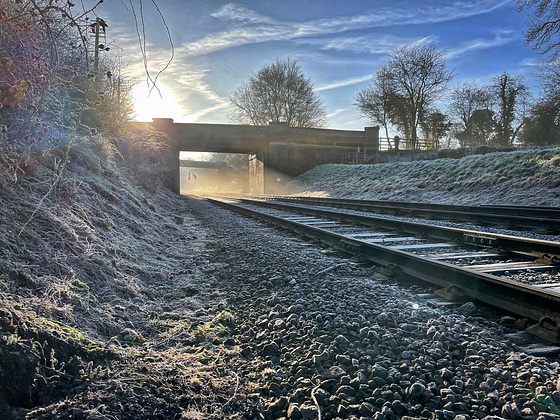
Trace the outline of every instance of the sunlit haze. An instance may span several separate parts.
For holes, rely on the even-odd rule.
[[[179,120],[182,116],[182,110],[176,102],[171,91],[163,86],[159,85],[159,91],[153,89],[151,93],[144,82],[134,86],[133,91],[133,96],[135,111],[134,121],[150,121],[154,118],[171,118]]]

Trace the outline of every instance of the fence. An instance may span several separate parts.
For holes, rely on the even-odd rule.
[[[400,138],[397,145],[395,142],[395,138],[387,138],[379,137],[379,151],[396,150],[412,150],[412,143],[411,139],[404,139]],[[438,150],[439,146],[437,142],[432,140],[422,139],[418,138],[416,141],[416,145],[415,150]]]
[[[362,164],[367,163],[367,155],[365,150],[361,148],[359,148],[354,152],[349,152],[341,156],[341,163],[344,164]]]

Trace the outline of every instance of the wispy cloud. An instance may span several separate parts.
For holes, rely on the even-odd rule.
[[[372,73],[367,75],[361,76],[354,78],[336,81],[333,82],[327,85],[321,86],[315,89],[316,92],[330,90],[342,87],[345,87],[357,84],[371,79]]]
[[[330,113],[326,115],[327,119],[331,119],[339,116],[348,112],[352,112],[352,108],[339,108]]]
[[[200,95],[207,100],[213,103],[222,103],[226,100],[214,92],[210,85],[206,81],[206,70],[185,71],[182,67],[179,75],[178,73],[178,78],[175,79],[179,86],[186,87],[191,91]]]
[[[216,105],[212,106],[199,110],[198,111],[194,113],[190,113],[188,117],[188,121],[193,122],[197,122],[200,118],[205,116],[210,113],[221,110],[226,109],[230,106],[229,102],[221,102]]]
[[[211,16],[226,22],[232,22],[241,25],[251,25],[275,23],[272,19],[249,9],[241,5],[234,3],[230,3],[223,6],[215,12],[211,14]]]
[[[534,58],[524,58],[520,63],[521,66],[530,67],[537,67],[543,64],[543,62]]]
[[[415,38],[406,38],[389,35],[365,35],[367,36],[353,37],[342,37],[330,40],[320,49],[324,50],[351,51],[356,53],[387,54],[396,48],[406,44],[426,42],[433,40],[433,37],[427,37],[419,39]]]
[[[520,37],[518,33],[510,29],[503,29],[495,31],[495,37],[491,39],[477,39],[466,42],[456,48],[450,49],[446,51],[445,56],[449,60],[466,53],[472,51],[497,47],[505,45],[517,39]]]
[[[218,50],[246,44],[257,43],[275,40],[289,40],[298,38],[325,35],[367,28],[417,24],[426,24],[449,21],[487,13],[504,6],[511,6],[511,0],[479,0],[466,2],[456,1],[452,3],[437,6],[428,4],[417,8],[384,8],[361,15],[312,20],[308,22],[280,22],[268,17],[259,14],[241,5],[233,3],[226,4],[212,15],[233,26],[230,29],[209,35],[197,41],[183,44],[180,48],[187,54],[205,54]]]

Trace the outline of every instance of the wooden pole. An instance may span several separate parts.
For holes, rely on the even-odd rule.
[[[100,27],[100,20],[97,16],[96,20],[95,29],[95,35],[94,56],[94,69],[95,75],[97,78],[97,74],[99,66],[99,49]]]

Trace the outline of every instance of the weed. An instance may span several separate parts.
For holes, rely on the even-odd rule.
[[[219,315],[215,317],[212,321],[204,325],[203,327],[199,326],[194,332],[195,338],[199,341],[203,341],[205,340],[210,341],[218,337],[224,337],[229,336],[233,333],[234,319],[233,315],[229,312],[223,310]]]
[[[114,226],[114,223],[110,219],[97,217],[92,217],[92,222],[98,227],[102,229],[107,231],[111,231]]]
[[[18,343],[18,342],[20,338],[17,334],[13,334],[9,332],[4,332],[0,335],[3,342],[7,345],[15,344]]]
[[[539,389],[543,387],[539,387],[534,383],[529,383],[529,396],[533,399],[538,403],[545,407],[550,412],[557,415],[560,415],[560,406],[557,405],[546,391],[544,393]]]
[[[71,283],[73,286],[77,288],[80,293],[81,294],[88,298],[88,300],[92,301],[92,302],[96,301],[96,300],[95,296],[91,293],[89,285],[83,282],[78,279],[74,279]]]
[[[217,316],[216,321],[217,322],[225,326],[229,326],[234,324],[234,318],[232,314],[229,312],[223,311]]]
[[[121,335],[124,341],[129,343],[140,344],[144,342],[145,340],[143,336],[134,330],[130,328],[125,328],[121,333]]]

